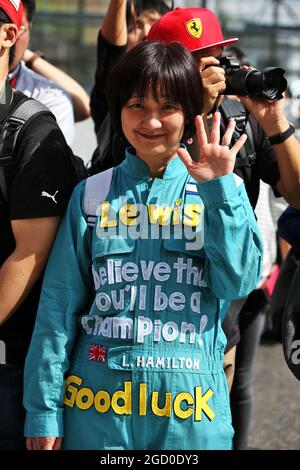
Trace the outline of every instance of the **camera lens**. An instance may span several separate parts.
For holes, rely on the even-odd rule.
[[[282,74],[278,73],[275,69],[273,72],[267,73],[264,74],[263,79],[264,82],[263,87],[264,93],[272,99],[276,98],[278,92],[281,93],[286,89],[286,87],[282,81],[282,79],[285,80],[282,76]]]
[[[282,98],[282,94],[287,86],[287,82],[283,75],[284,74],[284,70],[280,68],[271,67],[261,70],[263,71],[252,71],[247,75],[246,80],[245,86],[247,90],[249,95],[255,96],[259,98],[273,100]]]
[[[219,58],[220,66],[225,70],[226,84],[226,88],[223,94],[228,95],[234,95],[243,96],[248,95],[258,99],[269,100],[277,100],[283,98],[283,93],[287,87],[287,82],[284,76],[285,70],[278,67],[268,67],[261,70],[252,70],[240,68],[239,61],[232,57],[225,57],[227,56]]]

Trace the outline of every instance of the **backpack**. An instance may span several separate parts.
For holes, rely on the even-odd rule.
[[[56,121],[54,116],[50,110],[43,104],[33,99],[24,96],[10,114],[9,114],[1,125],[0,132],[0,190],[5,204],[8,205],[8,196],[6,174],[5,168],[10,166],[17,158],[17,151],[16,151],[19,138],[25,129],[30,125],[32,121],[38,118],[42,115],[48,115]],[[70,169],[74,182],[74,186],[80,181],[87,177],[87,170],[82,159],[80,157],[73,155],[72,151],[68,146],[69,152],[69,157]]]
[[[283,344],[283,350],[285,359],[288,366],[295,376],[300,380],[300,257],[291,249],[280,267],[280,271],[274,288],[274,292],[271,299],[270,314],[272,331],[276,339]]]
[[[290,250],[280,267],[279,274],[276,281],[271,299],[270,313],[271,329],[277,341],[282,342],[282,334],[283,316],[295,275],[296,272],[299,268],[300,261],[292,250]],[[298,288],[300,291],[300,283]]]

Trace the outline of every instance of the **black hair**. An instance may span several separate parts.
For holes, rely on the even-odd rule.
[[[174,1],[172,1],[172,5],[170,7],[162,0],[127,0],[126,21],[129,26],[134,21],[136,17],[140,15],[144,10],[148,10],[155,11],[162,15],[172,10],[174,6]]]
[[[0,10],[0,27],[5,23],[12,23],[12,21],[6,13],[1,7]],[[9,66],[12,65],[13,62],[15,57],[15,44],[10,48],[9,53]]]
[[[158,90],[170,98],[173,102],[181,105],[185,116],[185,127],[183,141],[195,135],[195,116],[202,112],[203,96],[203,86],[197,65],[191,53],[179,43],[165,43],[158,41],[143,41],[124,54],[111,71],[107,80],[107,95],[113,126],[120,136],[124,138],[121,123],[121,111],[134,93],[143,98],[150,88],[155,99],[158,99]]]
[[[36,9],[36,1],[34,0],[22,0],[23,5],[25,10],[26,10],[28,22],[31,23],[33,19]]]

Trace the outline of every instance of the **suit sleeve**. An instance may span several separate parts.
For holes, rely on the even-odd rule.
[[[204,203],[205,208],[204,215],[204,247],[208,261],[206,270],[210,287],[218,298],[228,300],[242,298],[248,294],[257,286],[261,274],[263,249],[261,238],[254,214],[241,179],[237,175],[230,174],[202,183],[197,183],[198,191]]]

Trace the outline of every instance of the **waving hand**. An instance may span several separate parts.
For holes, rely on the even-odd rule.
[[[209,144],[201,115],[196,117],[196,123],[197,135],[200,152],[200,158],[198,162],[194,162],[186,149],[182,148],[178,149],[178,155],[186,166],[189,173],[196,181],[201,182],[207,181],[227,174],[233,172],[236,156],[239,151],[247,139],[247,135],[243,134],[236,142],[231,149],[229,147],[235,126],[235,121],[230,119],[228,126],[220,144],[220,112],[214,113],[211,135],[211,141]]]

